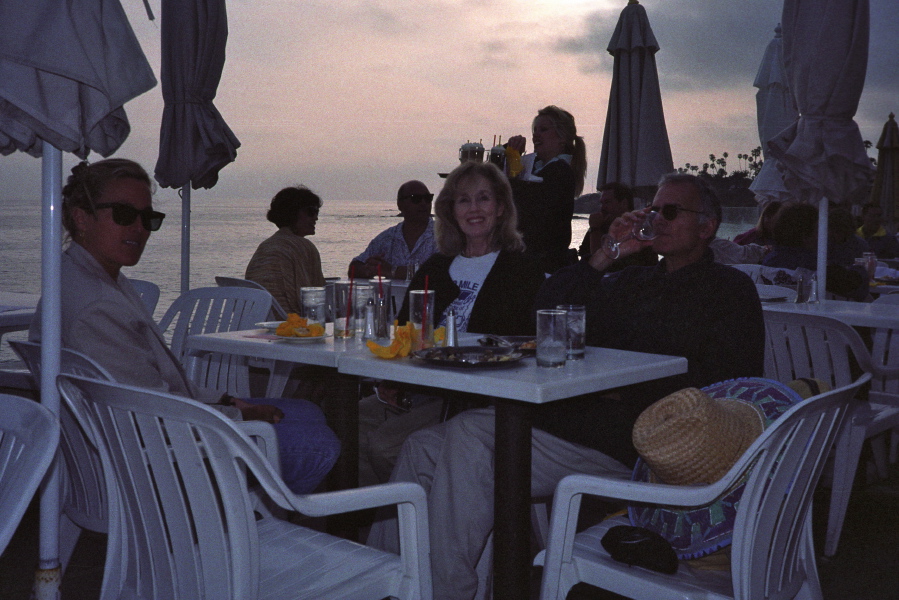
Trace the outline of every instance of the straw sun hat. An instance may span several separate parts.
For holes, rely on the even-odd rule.
[[[684,485],[710,483],[720,479],[740,457],[762,431],[803,397],[788,385],[767,379],[754,377],[724,381],[704,388],[682,390],[664,398],[645,410],[634,424],[633,442],[641,456],[634,469],[632,480]],[[705,556],[730,544],[737,511],[748,475],[744,475],[728,492],[708,506],[691,509],[635,503],[627,508],[632,525],[646,528],[663,536],[672,545],[679,559],[692,559]]]
[[[634,446],[657,480],[663,483],[675,485],[710,484],[721,478],[764,430],[765,414],[752,403],[733,398],[713,398],[697,388],[686,388],[666,396],[649,407],[639,416],[634,425],[632,435]]]

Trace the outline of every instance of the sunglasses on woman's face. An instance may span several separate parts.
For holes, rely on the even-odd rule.
[[[120,226],[129,226],[133,224],[138,217],[140,217],[142,226],[148,231],[155,231],[159,230],[166,214],[148,208],[140,210],[129,204],[113,202],[111,203],[100,203],[95,206],[96,210],[108,208],[112,208],[112,218],[115,223]]]
[[[703,212],[684,208],[676,204],[667,204],[661,207],[657,207],[653,206],[651,209],[652,212],[658,212],[667,221],[671,221],[675,220],[680,212],[686,212],[698,214],[704,214]]]

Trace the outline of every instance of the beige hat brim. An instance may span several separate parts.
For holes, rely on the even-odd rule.
[[[633,438],[635,447],[658,480],[673,485],[707,484],[715,482],[727,472],[764,429],[764,413],[752,403],[733,398],[713,399],[692,387],[664,398],[644,411],[635,423]]]

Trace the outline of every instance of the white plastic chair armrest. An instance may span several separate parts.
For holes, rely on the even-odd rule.
[[[239,421],[234,423],[259,446],[262,451],[277,474],[281,474],[280,456],[278,447],[277,434],[272,424],[262,421]]]
[[[631,480],[606,476],[586,475],[571,475],[566,477],[559,483],[553,502],[554,506],[566,506],[573,496],[585,494],[645,504],[661,504],[686,508],[705,506],[720,497],[736,480],[738,475],[742,470],[736,472],[733,468],[729,473],[713,484],[697,486],[682,486],[654,483],[629,481]]]
[[[291,506],[286,508],[298,511],[309,516],[325,516],[384,506],[403,504],[411,505],[417,513],[426,514],[427,500],[423,488],[415,483],[397,482],[352,489],[306,495],[296,495],[291,499]]]

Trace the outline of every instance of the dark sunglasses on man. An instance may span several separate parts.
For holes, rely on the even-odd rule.
[[[686,212],[698,214],[704,214],[703,211],[698,211],[684,208],[676,204],[667,204],[661,207],[652,207],[651,212],[658,212],[667,221],[674,221],[680,212]]]
[[[414,204],[418,204],[422,202],[431,203],[435,194],[427,193],[429,194],[409,194],[401,198],[404,200],[406,200]]]
[[[151,208],[140,210],[131,205],[123,203],[112,202],[110,203],[100,203],[95,206],[96,210],[108,208],[112,208],[112,218],[115,223],[120,226],[129,226],[133,224],[138,217],[140,217],[142,226],[148,231],[155,231],[159,230],[166,214],[152,210]]]

